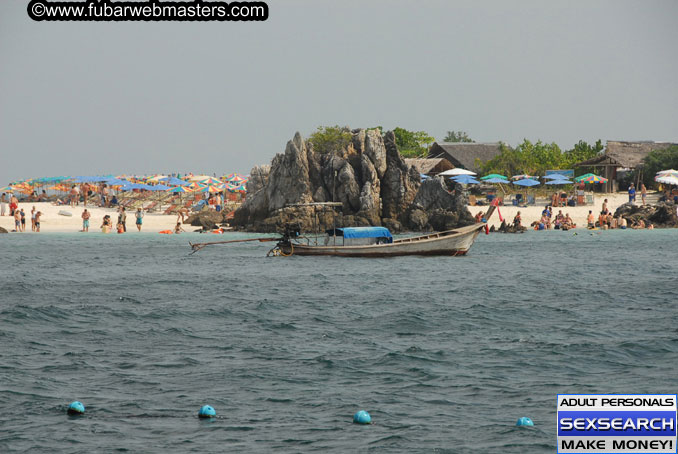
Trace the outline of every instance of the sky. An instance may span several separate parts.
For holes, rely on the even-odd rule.
[[[22,178],[69,175],[178,173],[248,173],[253,165],[270,163],[297,131],[306,137],[321,125],[422,129],[441,141],[448,130],[464,130],[476,141],[503,141],[513,146],[525,139],[555,142],[565,150],[581,139],[678,141],[678,1],[534,1],[269,0],[269,20],[262,22],[33,22],[26,13],[27,0],[0,1],[0,185]]]

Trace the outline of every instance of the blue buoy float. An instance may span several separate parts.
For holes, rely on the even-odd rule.
[[[353,418],[353,422],[357,424],[371,424],[371,417],[370,415],[367,411],[361,410],[356,413],[355,414]]]
[[[71,403],[70,404],[67,411],[68,415],[81,415],[85,413],[85,406],[79,401],[75,401]]]
[[[522,427],[520,426],[530,427],[534,426],[534,424],[532,420],[528,417],[522,417],[518,419],[516,425],[517,426]]]
[[[200,409],[198,414],[199,418],[212,418],[216,416],[216,412],[214,408],[209,405],[203,405]]]

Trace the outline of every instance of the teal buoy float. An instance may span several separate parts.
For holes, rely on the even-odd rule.
[[[85,413],[85,406],[79,401],[73,401],[69,406],[67,412],[70,415],[81,415]]]
[[[216,412],[212,406],[208,405],[203,405],[200,409],[198,414],[199,418],[212,418],[216,416]]]
[[[532,420],[528,417],[522,417],[517,420],[516,426],[523,427],[530,427],[534,426],[534,424]]]
[[[371,417],[370,415],[367,411],[361,410],[356,413],[355,414],[353,418],[353,422],[357,424],[371,424]]]

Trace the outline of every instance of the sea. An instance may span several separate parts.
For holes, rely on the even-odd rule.
[[[188,242],[252,238],[247,233],[163,235],[131,232],[124,235],[93,233],[0,234],[0,452],[34,453],[345,452],[410,453],[554,453],[556,448],[556,396],[560,393],[675,393],[678,368],[678,230],[585,231],[580,230],[481,235],[466,257],[409,257],[380,259],[284,257],[265,257],[273,243],[248,242],[208,247],[191,256]],[[67,416],[67,406],[76,399],[87,407],[84,416]],[[371,413],[372,425],[353,425],[353,415],[361,409]],[[196,416],[206,403],[215,409],[217,417],[206,421]],[[534,427],[516,427],[516,421],[525,415],[534,421]]]

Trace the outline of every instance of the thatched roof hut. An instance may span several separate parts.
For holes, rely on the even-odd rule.
[[[408,165],[414,167],[422,174],[434,176],[444,171],[454,168],[454,166],[446,158],[408,158],[404,160]]]
[[[476,164],[477,160],[482,163],[489,161],[501,153],[501,143],[497,142],[493,143],[473,143],[457,142],[453,143],[441,142],[442,143],[435,142],[429,151],[428,158],[445,158],[456,167],[460,167],[469,170],[476,171],[480,170]]]
[[[607,141],[606,148],[604,153],[593,158],[578,163],[575,167],[591,167],[600,168],[600,173],[610,181],[606,185],[605,190],[609,192],[617,189],[616,181],[617,177],[617,171],[623,169],[633,170],[642,168],[644,158],[648,156],[651,151],[665,149],[678,144],[667,142],[639,141],[635,142],[623,141]],[[640,172],[637,179],[640,180]]]

